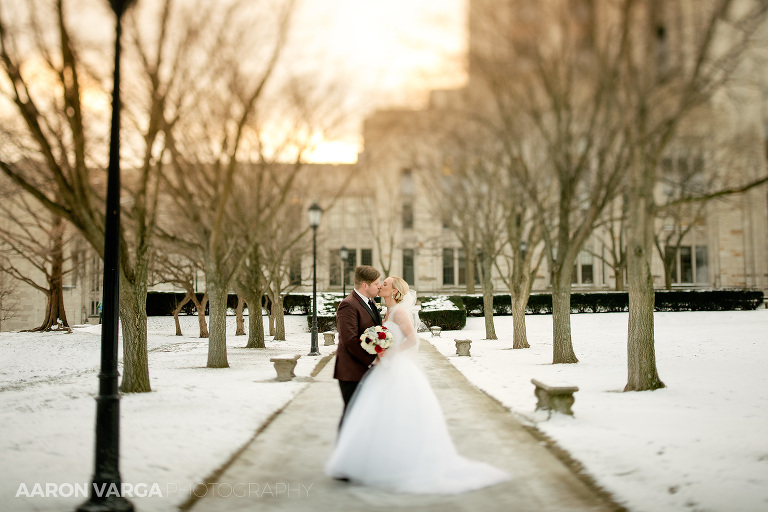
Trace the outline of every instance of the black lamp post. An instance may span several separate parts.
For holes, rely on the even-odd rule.
[[[346,284],[345,276],[346,278],[346,272],[345,268],[347,259],[349,255],[349,251],[346,247],[342,246],[340,250],[340,257],[342,261],[341,274],[342,278],[343,296],[347,295],[346,294],[345,288]]]
[[[134,511],[134,505],[123,497],[114,493],[114,489],[121,490],[121,479],[119,471],[119,404],[117,358],[119,316],[118,311],[119,289],[120,173],[119,161],[120,101],[120,56],[121,50],[122,16],[134,0],[110,0],[111,6],[116,15],[116,26],[111,127],[105,221],[105,237],[102,312],[101,363],[99,378],[99,395],[96,399],[97,403],[95,442],[95,468],[89,500],[79,506],[78,511]]]
[[[317,229],[322,218],[323,210],[315,201],[308,209],[308,213],[309,223],[313,230],[313,297],[311,337],[311,348],[309,356],[319,356],[318,341],[317,306],[317,281],[316,274],[317,260],[316,237]]]

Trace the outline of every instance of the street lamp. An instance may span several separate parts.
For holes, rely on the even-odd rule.
[[[527,247],[527,244],[524,240],[520,242],[520,249],[521,257],[524,261],[525,260]]]
[[[346,296],[345,285],[346,285],[345,278],[345,266],[347,259],[349,255],[349,251],[346,247],[342,246],[340,250],[340,257],[342,261],[341,273],[342,279],[343,295]]]
[[[309,223],[313,230],[313,297],[311,337],[311,350],[308,356],[319,356],[318,343],[317,304],[317,280],[316,273],[317,261],[316,238],[317,229],[322,218],[323,210],[315,201],[309,208],[308,213]]]
[[[134,510],[133,504],[125,498],[113,492],[112,489],[121,490],[121,479],[119,471],[119,402],[117,357],[119,316],[117,308],[119,297],[120,168],[119,164],[120,98],[120,56],[121,50],[122,16],[134,0],[110,0],[111,6],[116,15],[116,26],[111,124],[105,220],[104,263],[102,308],[101,359],[99,378],[99,394],[96,399],[97,403],[95,441],[95,467],[89,500],[79,506],[78,511],[116,511],[125,512]]]

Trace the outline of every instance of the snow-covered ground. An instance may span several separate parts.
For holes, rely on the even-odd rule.
[[[551,437],[585,466],[589,473],[631,511],[755,511],[768,509],[768,364],[768,309],[749,312],[656,313],[656,346],[659,374],[668,387],[654,392],[621,393],[626,380],[626,313],[572,315],[573,345],[580,362],[574,365],[551,365],[551,316],[527,316],[530,350],[512,350],[512,317],[496,317],[497,341],[484,340],[483,319],[471,317],[463,332],[444,331],[439,338],[428,338],[474,383]],[[173,318],[150,318],[149,330],[151,393],[123,396],[121,403],[121,477],[139,495],[161,492],[163,496],[131,499],[143,511],[173,510],[189,496],[190,489],[229,459],[269,417],[305,386],[318,358],[306,357],[310,347],[305,316],[287,317],[288,341],[267,341],[267,350],[242,349],[247,339],[234,336],[234,318],[230,318],[229,369],[206,369],[207,341],[198,339],[196,317],[182,317],[185,337],[174,337]],[[78,327],[73,334],[0,333],[0,509],[4,511],[69,510],[86,499],[81,496],[60,497],[90,483],[93,470],[94,423],[100,337],[99,326]],[[578,386],[573,418],[536,412],[531,378],[572,382]],[[269,358],[277,354],[303,354],[296,367],[297,380],[277,383]],[[456,356],[453,338],[472,338],[471,358]],[[330,352],[319,337],[320,352]]]
[[[150,317],[148,328],[151,393],[124,395],[121,400],[121,478],[136,488],[132,500],[141,511],[172,511],[189,497],[191,487],[212,473],[253,436],[258,428],[303,388],[320,357],[307,357],[310,347],[306,317],[287,317],[287,341],[275,342],[268,338],[266,350],[244,349],[248,336],[235,336],[234,317],[228,317],[228,369],[207,369],[207,340],[197,338],[197,317],[181,317],[184,337],[176,337],[173,317]],[[90,484],[93,475],[95,417],[100,355],[100,325],[75,328],[73,333],[0,333],[0,461],[0,511],[71,510],[87,499],[80,496],[60,497],[73,491],[70,486]],[[274,382],[275,371],[269,359],[279,354],[302,354],[295,370],[298,379],[290,382]],[[46,489],[46,484],[55,484],[56,499]],[[40,484],[43,496],[35,495],[35,484]],[[27,490],[18,498],[21,483]]]
[[[569,365],[552,365],[552,316],[528,315],[526,319],[530,349],[513,350],[511,317],[496,317],[497,341],[485,340],[483,318],[470,318],[464,331],[445,332],[431,340],[468,379],[549,436],[585,466],[598,483],[633,512],[686,511],[758,512],[768,510],[768,316],[768,309],[753,311],[655,313],[657,368],[666,388],[650,392],[621,392],[627,381],[626,343],[627,313],[580,314],[571,316],[573,346],[580,363]],[[536,400],[530,378],[546,381],[567,382],[579,387],[573,407],[574,417],[535,412]],[[454,338],[472,339],[471,357],[456,357]]]

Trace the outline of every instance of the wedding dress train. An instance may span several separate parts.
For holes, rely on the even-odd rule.
[[[335,448],[325,467],[326,474],[335,478],[346,478],[355,483],[403,493],[434,494],[456,494],[488,486],[510,479],[510,474],[485,463],[468,459],[458,454],[450,436],[440,405],[425,375],[412,358],[418,347],[418,337],[415,332],[406,339],[398,325],[392,321],[394,311],[390,311],[388,321],[383,324],[392,332],[394,341],[386,356],[368,372],[358,387],[349,405],[339,433]]]

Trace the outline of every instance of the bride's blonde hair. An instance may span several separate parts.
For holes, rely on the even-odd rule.
[[[403,279],[399,277],[392,276],[392,285],[394,290],[392,296],[397,303],[401,302],[409,290],[409,286],[407,282]]]

